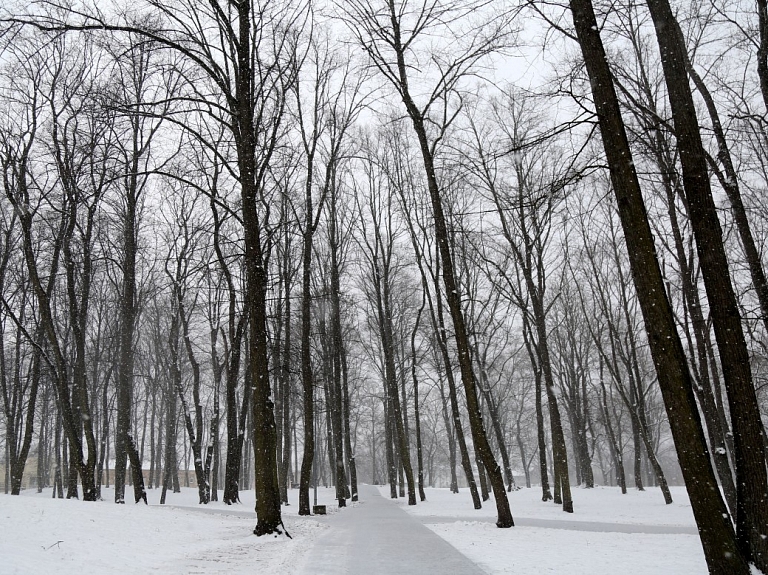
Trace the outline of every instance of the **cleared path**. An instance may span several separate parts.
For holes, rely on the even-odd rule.
[[[305,559],[302,575],[427,575],[483,575],[482,570],[416,519],[398,507],[386,501],[374,486],[360,485],[360,504],[324,519],[332,528],[317,540]]]
[[[515,525],[519,527],[538,527],[574,531],[597,532],[606,532],[656,534],[686,534],[697,535],[698,531],[695,526],[675,525],[655,525],[582,521],[535,518],[514,516]],[[467,516],[461,517],[419,516],[418,520],[425,525],[451,523],[459,521],[495,523],[496,518]]]

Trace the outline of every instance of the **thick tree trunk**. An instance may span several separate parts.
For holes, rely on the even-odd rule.
[[[614,86],[591,0],[571,0],[570,4],[577,34],[590,80],[600,127],[628,250],[631,269],[646,326],[650,346],[670,424],[710,572],[748,574],[747,563],[738,546],[728,514],[711,467],[686,360],[666,294],[645,209]]]
[[[682,195],[679,186],[679,180],[673,170],[669,150],[658,126],[654,125],[657,163],[661,169],[667,202],[667,211],[672,232],[686,310],[690,314],[697,361],[692,360],[694,377],[698,383],[694,388],[705,419],[710,449],[729,509],[734,516],[736,512],[736,490],[726,446],[726,435],[723,431],[712,389],[712,383],[709,375],[707,342],[709,338],[709,328],[703,314],[698,288],[695,284],[694,273],[690,268],[678,220],[676,202],[678,194]],[[694,346],[690,342],[690,331],[687,331],[692,354]],[[683,329],[690,329],[686,323]]]
[[[742,328],[738,305],[732,288],[729,267],[724,247],[721,228],[711,190],[705,156],[686,68],[688,59],[683,37],[667,0],[648,0],[648,6],[656,29],[683,173],[683,182],[705,287],[709,303],[724,376],[733,424],[737,480],[737,497],[736,530],[738,543],[745,558],[754,562],[759,569],[768,572],[768,540],[764,533],[768,520],[768,501],[764,495],[768,486],[765,452],[762,446],[762,423],[750,368],[750,360]]]
[[[757,52],[757,71],[764,105],[768,111],[768,2],[765,0],[757,0],[758,21],[759,31],[759,44]]]

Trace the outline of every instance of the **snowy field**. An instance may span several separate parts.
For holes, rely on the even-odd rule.
[[[150,506],[110,503],[111,490],[104,490],[107,501],[91,504],[50,498],[51,492],[26,492],[20,497],[0,495],[0,574],[9,574],[198,573],[266,573],[302,575],[308,569],[304,558],[317,539],[347,514],[356,512],[354,507],[339,511],[329,527],[325,518],[301,518],[297,516],[297,491],[290,492],[291,505],[283,508],[285,525],[293,538],[257,538],[251,533],[255,523],[252,492],[242,493],[243,505],[228,507],[220,503],[198,506],[196,489],[183,489],[181,494],[168,493],[168,506],[159,506],[160,489],[149,491]],[[533,487],[508,494],[517,527],[504,530],[494,527],[495,509],[491,501],[475,512],[466,488],[458,496],[444,489],[427,489],[427,502],[409,508],[402,499],[390,502],[402,508],[465,555],[487,573],[525,575],[545,573],[576,575],[629,574],[699,575],[707,571],[685,490],[673,487],[674,504],[666,506],[658,489],[621,495],[617,488],[575,489],[575,515],[563,514],[555,504],[540,502],[540,490]],[[319,489],[318,502],[336,513],[332,489]],[[389,487],[381,487],[380,493],[388,499]]]
[[[198,505],[197,489],[183,488],[180,494],[167,493],[166,506],[159,506],[160,489],[148,490],[149,505],[114,505],[112,488],[102,490],[105,501],[94,503],[50,498],[51,490],[47,489],[41,494],[26,491],[19,497],[0,495],[0,574],[40,575],[53,573],[65,575],[164,573],[169,574],[218,573],[291,573],[318,532],[327,528],[321,522],[297,516],[297,490],[291,493],[292,505],[283,508],[284,522],[293,539],[254,536],[252,532],[256,522],[253,491],[241,492],[242,505],[227,506],[217,501],[206,506]],[[332,490],[327,490],[327,503],[331,503]],[[126,496],[132,496],[132,488],[126,487]]]
[[[573,489],[575,514],[563,514],[560,506],[540,501],[541,490],[536,488],[509,493],[510,504],[517,526],[511,529],[495,528],[495,506],[492,501],[485,503],[483,509],[474,511],[466,489],[457,496],[446,489],[428,489],[426,503],[409,508],[402,499],[396,502],[488,573],[494,575],[508,574],[627,575],[698,575],[708,573],[686,491],[683,487],[672,488],[673,504],[665,505],[658,487],[641,492],[630,490],[624,496],[618,488]],[[389,498],[389,488],[379,487],[381,494]]]

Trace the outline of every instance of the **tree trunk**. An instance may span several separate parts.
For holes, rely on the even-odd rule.
[[[539,458],[539,463],[540,479],[542,491],[542,502],[553,500],[548,478],[547,455],[545,430],[543,409],[542,382],[542,375],[532,336],[530,321],[527,314],[523,313],[523,336],[534,374],[535,386],[535,398],[537,429],[537,442]]]
[[[458,403],[457,391],[453,373],[453,368],[449,358],[442,311],[441,297],[438,290],[436,298],[436,310],[437,322],[435,332],[445,368],[445,375],[447,379],[453,426],[459,448],[461,463],[468,484],[475,509],[481,509],[482,505],[470,459],[462,426]],[[440,372],[438,367],[438,377]],[[435,278],[436,285],[438,280]]]
[[[426,305],[426,297],[422,293],[422,303],[417,314],[413,329],[411,335],[411,376],[413,385],[414,401],[414,413],[416,440],[419,496],[421,501],[426,501],[426,497],[424,489],[423,456],[423,448],[422,444],[419,397],[419,385],[417,375],[417,364],[416,337],[420,324],[420,320]]]
[[[603,141],[627,245],[632,273],[644,318],[650,346],[671,428],[709,568],[711,573],[748,573],[747,561],[740,551],[711,467],[685,356],[676,329],[673,313],[667,299],[648,220],[622,119],[612,77],[592,5],[590,0],[571,0],[570,4],[576,31],[590,80]]]
[[[750,360],[742,328],[738,306],[733,289],[719,221],[711,190],[705,156],[686,68],[688,57],[681,32],[667,0],[648,0],[648,6],[656,29],[683,173],[683,183],[688,202],[690,216],[722,366],[733,425],[737,480],[736,534],[738,543],[745,558],[764,571],[768,571],[768,540],[763,532],[768,521],[768,501],[765,496],[768,481],[765,452],[762,446],[762,423],[750,368]]]
[[[299,515],[310,515],[309,489],[315,452],[314,419],[314,385],[312,369],[310,340],[311,330],[311,270],[313,229],[312,189],[312,170],[310,166],[305,191],[305,217],[303,235],[302,268],[301,349],[301,371],[303,395],[304,449],[301,469],[299,499]]]

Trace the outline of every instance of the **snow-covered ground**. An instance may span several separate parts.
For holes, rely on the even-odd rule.
[[[110,503],[111,490],[105,490],[105,502],[93,503],[50,499],[50,489],[39,495],[28,491],[20,497],[0,496],[0,574],[54,573],[83,575],[109,573],[256,573],[299,574],[306,565],[305,557],[320,536],[339,525],[335,520],[326,525],[325,518],[298,518],[296,490],[289,495],[292,505],[283,508],[285,525],[293,537],[257,538],[251,533],[255,523],[253,492],[242,492],[243,505],[227,506],[220,503],[199,506],[195,489],[183,489],[181,494],[168,494],[168,506],[158,506],[160,490],[149,491],[150,506]],[[634,575],[658,574],[697,575],[707,571],[685,489],[673,488],[674,504],[666,506],[658,489],[621,495],[617,488],[575,489],[575,515],[564,514],[555,504],[540,502],[540,490],[533,487],[508,494],[517,525],[513,530],[494,527],[495,507],[491,501],[475,512],[466,489],[455,495],[444,489],[427,489],[428,501],[409,508],[402,499],[392,501],[447,541],[487,573],[525,575],[545,573],[597,575],[621,572]],[[336,513],[332,489],[319,489],[318,501]],[[353,507],[339,511],[338,519],[357,511]],[[388,499],[389,488],[380,488],[381,494]]]
[[[229,506],[215,502],[206,506],[198,505],[197,489],[183,488],[180,494],[168,493],[165,507],[159,505],[160,490],[148,490],[149,505],[114,505],[112,488],[103,490],[104,502],[90,503],[73,500],[51,499],[51,490],[47,489],[41,494],[25,491],[21,497],[0,494],[0,573],[32,575],[53,573],[65,575],[164,573],[169,574],[213,573],[291,573],[315,537],[327,527],[316,520],[297,517],[297,492],[291,493],[293,505],[283,508],[284,522],[293,539],[254,536],[255,519],[253,491],[241,492],[241,505]],[[333,490],[322,490],[318,503],[332,503]],[[133,493],[127,487],[126,495]]]
[[[624,496],[617,487],[573,488],[574,514],[562,513],[561,506],[541,501],[541,487],[528,488],[507,493],[513,517],[572,521],[629,524],[656,526],[688,526],[695,531],[695,523],[687,493],[684,487],[670,487],[674,503],[666,506],[661,492],[658,488],[648,487],[644,492],[631,489]],[[430,517],[443,518],[484,518],[491,519],[497,517],[494,501],[485,502],[481,510],[474,510],[468,489],[461,489],[459,494],[453,494],[447,489],[435,489],[427,488],[427,502],[408,508],[409,513],[422,517],[426,523]],[[381,495],[389,498],[389,486],[379,486]],[[405,505],[408,501],[400,498],[399,503]]]
[[[686,490],[682,487],[672,488],[673,503],[666,506],[658,489],[650,488],[642,493],[631,489],[625,496],[616,488],[599,487],[594,489],[574,489],[575,514],[564,514],[559,506],[541,502],[541,488],[525,489],[507,494],[517,526],[511,529],[497,529],[493,523],[496,513],[494,501],[486,502],[481,510],[473,510],[468,490],[464,489],[457,495],[446,489],[427,489],[427,502],[408,507],[403,499],[391,501],[419,519],[490,575],[523,574],[613,575],[620,573],[631,575],[698,575],[708,573]],[[389,488],[379,487],[381,494],[389,498]]]

